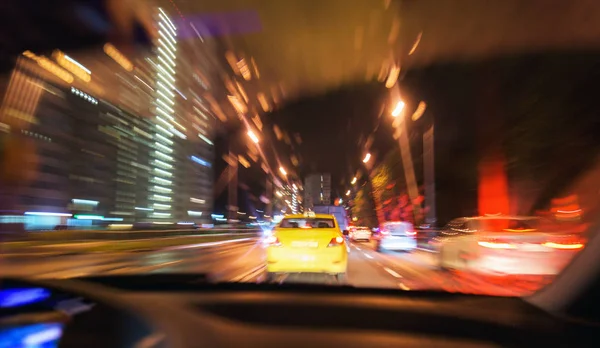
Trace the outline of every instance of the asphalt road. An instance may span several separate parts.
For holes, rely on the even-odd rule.
[[[175,247],[164,250],[149,252],[133,252],[17,258],[7,258],[0,260],[1,276],[16,276],[36,278],[67,278],[98,274],[131,274],[155,272],[196,273],[208,274],[216,281],[239,281],[258,282],[264,280],[264,270],[265,254],[263,245],[260,240],[252,238],[241,242],[218,242]],[[514,296],[525,295],[536,290],[550,279],[543,277],[484,277],[472,274],[442,271],[436,268],[437,261],[435,253],[419,250],[408,253],[379,253],[374,251],[372,243],[352,243],[346,284],[359,287],[382,287],[403,290],[436,290],[483,294]],[[306,274],[280,276],[278,282],[295,282],[337,284],[335,278],[326,275]]]

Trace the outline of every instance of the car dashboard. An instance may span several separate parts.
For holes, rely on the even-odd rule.
[[[594,327],[552,316],[517,298],[490,297],[431,292],[413,292],[290,284],[209,283],[204,277],[189,275],[149,275],[145,276],[116,276],[37,281],[3,280],[2,287],[4,294],[0,299],[0,346],[24,347],[33,342],[40,347],[282,347],[392,347],[447,347],[586,346],[586,342],[593,342]],[[36,291],[40,298],[30,295]]]

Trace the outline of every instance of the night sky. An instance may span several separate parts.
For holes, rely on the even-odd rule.
[[[269,119],[270,123],[276,124],[286,130],[299,133],[302,139],[302,144],[297,148],[303,160],[299,168],[299,175],[304,176],[313,172],[324,172],[333,174],[332,180],[334,184],[347,177],[355,170],[361,153],[358,145],[359,140],[374,129],[385,97],[385,92],[382,84],[369,84],[350,86],[321,95],[307,98],[288,104],[285,108],[270,115]]]

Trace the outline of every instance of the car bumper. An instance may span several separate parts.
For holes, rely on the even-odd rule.
[[[278,273],[295,273],[299,272],[322,273],[329,273],[334,274],[341,273],[345,273],[347,268],[348,253],[345,245],[344,245],[316,251],[314,250],[298,249],[281,247],[267,247],[267,272]]]
[[[386,250],[399,251],[412,250],[416,248],[416,241],[414,238],[406,237],[386,237],[380,240],[380,248]]]
[[[369,241],[370,239],[370,235],[357,235],[359,236],[355,236],[351,237],[352,240],[357,241],[361,240],[365,241]]]
[[[555,275],[561,272],[571,260],[575,256],[576,252],[570,251],[555,251],[557,252],[537,253],[533,253],[514,255],[497,253],[489,255],[481,255],[469,265],[469,269],[479,273],[488,274],[530,275]]]

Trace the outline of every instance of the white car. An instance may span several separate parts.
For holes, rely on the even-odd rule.
[[[404,221],[395,221],[393,222],[386,222],[381,225],[380,232],[376,241],[376,250],[381,252],[386,250],[395,251],[413,251],[417,246],[416,237],[416,233],[412,224]]]
[[[486,274],[553,275],[561,271],[568,263],[574,255],[584,247],[586,241],[576,234],[562,232],[554,230],[552,224],[536,217],[504,216],[484,216],[482,217],[459,218],[452,221],[444,228],[438,238],[439,264],[440,268],[467,271]]]
[[[371,231],[368,227],[356,227],[358,228],[353,228],[350,232],[350,239],[353,241],[369,241],[371,237],[372,232]]]

